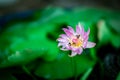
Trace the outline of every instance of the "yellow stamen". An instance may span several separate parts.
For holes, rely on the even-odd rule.
[[[81,46],[82,46],[83,42],[84,41],[80,38],[75,37],[72,39],[67,40],[69,41],[69,45],[73,47],[77,48]]]

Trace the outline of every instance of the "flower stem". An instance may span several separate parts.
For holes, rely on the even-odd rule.
[[[25,72],[27,74],[33,78],[33,80],[37,80],[31,73],[25,66],[24,64],[22,67],[22,68]]]
[[[71,58],[72,68],[74,79],[75,80],[77,80],[77,67],[75,57],[73,57]]]

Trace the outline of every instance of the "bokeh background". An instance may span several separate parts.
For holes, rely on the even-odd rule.
[[[119,0],[0,0],[0,80],[120,80],[120,9]],[[85,49],[81,55],[78,55],[72,58],[67,56],[71,51],[61,51],[57,46],[58,42],[56,40],[60,34],[64,33],[61,29],[71,25],[75,30],[75,28],[79,21],[84,27],[87,32],[89,27],[91,31],[89,40],[96,43],[95,47],[91,49]]]

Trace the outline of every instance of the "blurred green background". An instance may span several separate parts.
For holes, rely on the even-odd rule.
[[[0,16],[0,80],[75,80],[103,80],[107,79],[112,80],[120,80],[120,11],[107,8],[95,7],[84,6],[84,7],[79,6],[77,7],[72,6],[64,7],[59,7],[51,6],[47,6],[43,8],[36,7],[38,8],[36,8],[22,11],[10,12],[5,12],[3,5],[1,8],[5,14]],[[61,51],[57,46],[58,42],[56,40],[59,36],[62,32],[63,34],[62,28],[64,28],[70,25],[71,26],[75,29],[75,28],[78,23],[79,21],[83,24],[86,31],[87,31],[89,27],[91,31],[90,34],[89,41],[92,41],[96,43],[95,47],[91,49],[85,49],[82,54],[83,55],[78,55],[72,58],[68,57],[69,51]],[[50,0],[48,0],[49,3]]]

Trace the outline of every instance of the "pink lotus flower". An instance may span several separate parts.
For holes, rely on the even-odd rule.
[[[89,28],[87,32],[84,31],[84,29],[80,23],[78,23],[78,25],[76,27],[76,32],[74,32],[73,28],[69,26],[67,27],[69,28],[63,28],[63,29],[65,33],[66,34],[62,34],[59,36],[61,37],[56,40],[60,43],[58,43],[59,48],[61,45],[61,50],[68,51],[66,50],[71,50],[71,55],[68,56],[72,57],[78,54],[80,55],[82,53],[83,49],[87,48],[91,48],[95,46],[96,44],[93,42],[88,41],[90,30]]]

